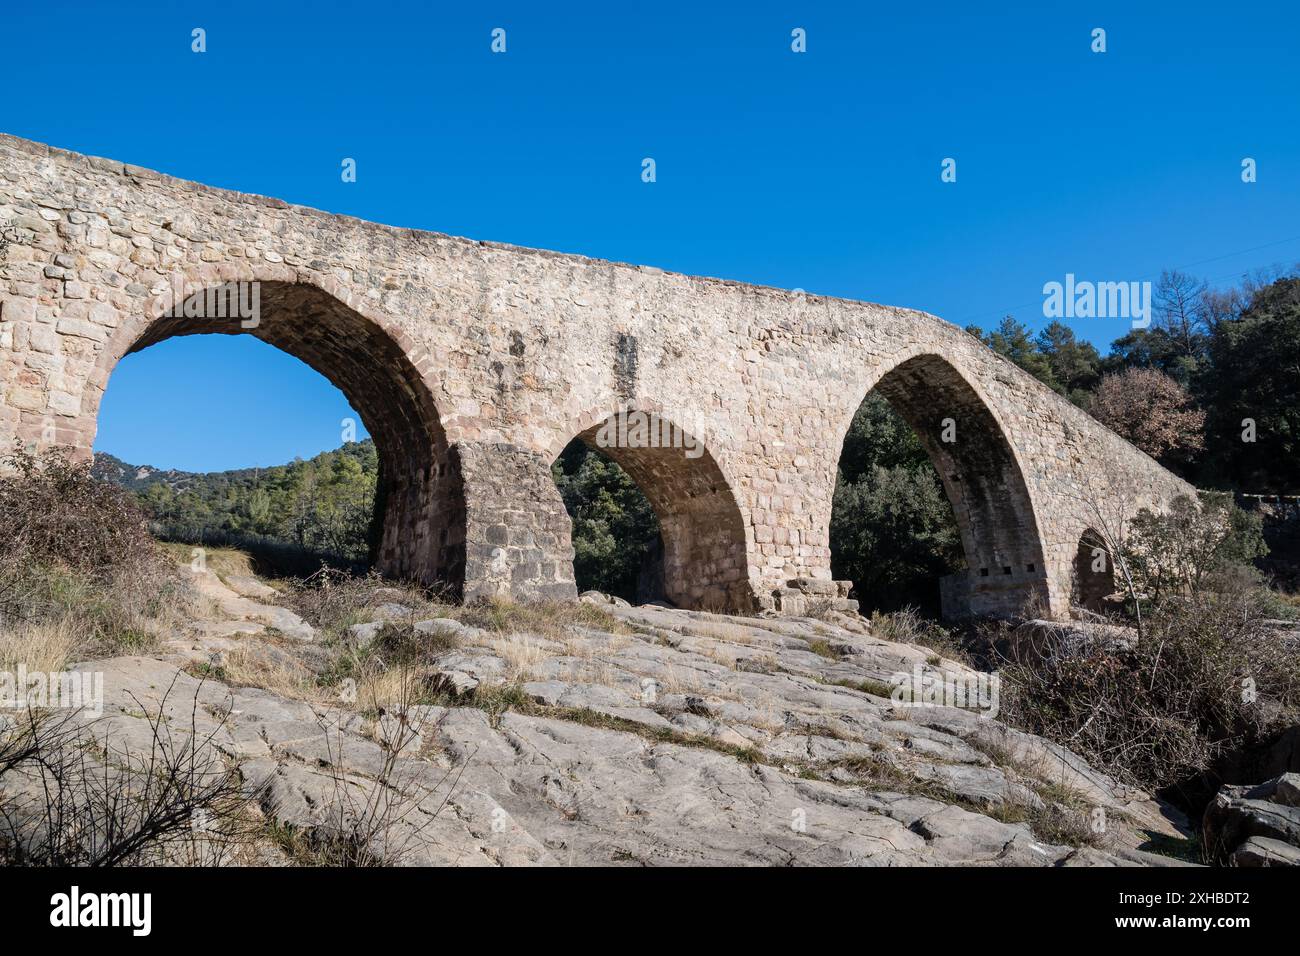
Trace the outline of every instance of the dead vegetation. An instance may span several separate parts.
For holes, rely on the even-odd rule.
[[[330,797],[321,809],[320,821],[309,825],[271,823],[266,833],[293,865],[341,867],[386,867],[420,862],[418,852],[432,840],[430,830],[455,790],[468,762],[455,769],[432,775],[433,764],[417,759],[422,733],[409,717],[416,702],[405,694],[419,683],[412,680],[398,682],[404,696],[379,718],[376,736],[385,756],[376,773],[362,777],[344,770],[345,734],[339,722],[321,718],[320,727],[326,743],[325,761],[331,784]]]
[[[1225,593],[1202,593],[1165,602],[1148,612],[1142,632],[1129,642],[1077,641],[1063,636],[1043,638],[1046,645],[1008,660],[1002,668],[1002,713],[1009,723],[1068,746],[1117,779],[1154,791],[1208,769],[1220,755],[1264,738],[1271,730],[1296,719],[1300,695],[1300,661],[1263,616],[1248,590]]]
[[[21,713],[0,739],[0,773],[6,780],[4,800],[0,800],[0,862],[6,865],[41,866],[212,865],[239,861],[255,839],[259,826],[253,806],[257,794],[246,787],[238,766],[225,763],[212,741],[224,728],[224,719],[205,731],[199,728],[197,694],[187,723],[176,729],[165,715],[170,687],[155,712],[147,716],[149,747],[139,751],[112,742],[107,730],[101,739],[76,713],[29,709]]]
[[[0,656],[10,660],[29,659],[48,665],[77,656],[87,657],[138,651],[153,645],[160,630],[177,620],[191,601],[188,588],[146,529],[145,516],[130,493],[90,477],[88,462],[74,463],[58,449],[38,458],[18,447],[0,462],[0,470],[9,474],[0,484],[0,583]]]

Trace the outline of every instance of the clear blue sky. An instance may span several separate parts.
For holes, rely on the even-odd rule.
[[[1296,57],[1300,12],[1293,2],[910,4],[623,4],[253,3],[224,0],[219,3],[8,3],[0,14],[0,54],[5,65],[3,131],[209,183],[394,224],[925,309],[959,324],[994,325],[1006,312],[1040,328],[1043,283],[1066,275],[1109,280],[1154,278],[1163,267],[1183,266],[1221,283],[1258,266],[1300,260],[1300,70]],[[193,468],[268,464],[337,444],[338,401],[302,365],[242,337],[236,343],[167,342],[123,362],[109,385],[97,446],[131,460]],[[1075,330],[1103,348],[1125,329],[1123,320],[1079,320]],[[492,28],[507,30],[507,54],[489,52]],[[808,53],[791,53],[790,30],[806,28]],[[1242,184],[1239,163],[1257,159],[1259,182]],[[192,28],[206,28],[208,53],[190,52]],[[1107,29],[1107,53],[1090,52],[1092,28]],[[358,160],[358,182],[339,179],[344,156]],[[641,183],[641,159],[656,159],[658,182]],[[956,184],[939,181],[945,156],[958,162]]]

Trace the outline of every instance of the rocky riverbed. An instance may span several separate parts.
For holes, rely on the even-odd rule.
[[[147,653],[79,664],[104,676],[104,713],[83,718],[104,761],[126,765],[125,754],[148,752],[158,722],[238,771],[255,821],[253,844],[230,861],[278,864],[298,861],[293,847],[344,838],[365,843],[375,859],[390,863],[466,865],[1178,865],[1175,856],[1150,851],[1178,845],[1187,836],[1186,821],[1145,794],[1126,789],[1062,747],[1004,725],[978,708],[918,705],[890,699],[896,673],[969,678],[973,672],[926,647],[879,638],[862,618],[833,614],[829,620],[731,617],[651,606],[628,607],[589,595],[591,614],[506,619],[493,626],[419,613],[397,594],[366,609],[340,637],[322,633],[281,602],[276,590],[250,576],[195,575],[205,611]],[[379,705],[353,677],[337,679],[341,661],[390,657],[385,622],[422,642],[419,693]],[[11,772],[2,782],[10,796],[35,786],[32,778]]]

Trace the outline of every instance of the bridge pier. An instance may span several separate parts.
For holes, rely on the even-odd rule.
[[[571,523],[550,472],[550,462],[540,453],[505,443],[461,443],[452,448],[458,463],[466,505],[464,584],[465,600],[498,597],[520,600],[565,600],[577,597],[572,560]]]
[[[980,576],[979,571],[962,570],[945,576],[939,579],[941,617],[945,620],[958,620],[970,617],[1018,617],[1029,614],[1051,618],[1064,615],[1069,607],[1053,603],[1052,590],[1041,577],[1028,574],[1005,574]]]

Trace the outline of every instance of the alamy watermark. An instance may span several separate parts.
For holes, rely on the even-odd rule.
[[[47,672],[41,671],[28,671],[25,664],[20,663],[16,672],[0,671],[0,708],[25,710],[30,708],[83,710],[95,717],[102,716],[104,707],[104,672],[78,671]]]
[[[97,927],[129,927],[135,937],[149,936],[151,931],[152,894],[148,892],[83,892],[74,884],[67,893],[55,893],[50,899],[51,912],[49,918],[50,926],[58,928]]]
[[[595,442],[598,448],[680,448],[688,459],[700,458],[705,452],[703,441],[676,424],[676,420],[651,412],[621,408],[600,425],[595,436]]]
[[[258,328],[261,317],[261,290],[259,281],[236,281],[216,285],[187,283],[179,277],[174,277],[170,283],[162,283],[151,290],[154,296],[154,314],[171,318],[224,319],[238,319],[242,329]]]
[[[1000,709],[1000,677],[997,673],[971,672],[960,674],[925,669],[918,663],[911,672],[897,672],[889,678],[892,686],[891,701],[901,706],[945,706],[977,711],[982,718],[994,719]]]
[[[1050,281],[1044,284],[1042,291],[1044,296],[1043,316],[1050,319],[1075,318],[1130,318],[1134,329],[1148,328],[1151,322],[1152,298],[1152,285],[1150,281],[1093,282],[1086,280],[1078,281],[1073,273],[1067,273],[1064,282]]]

